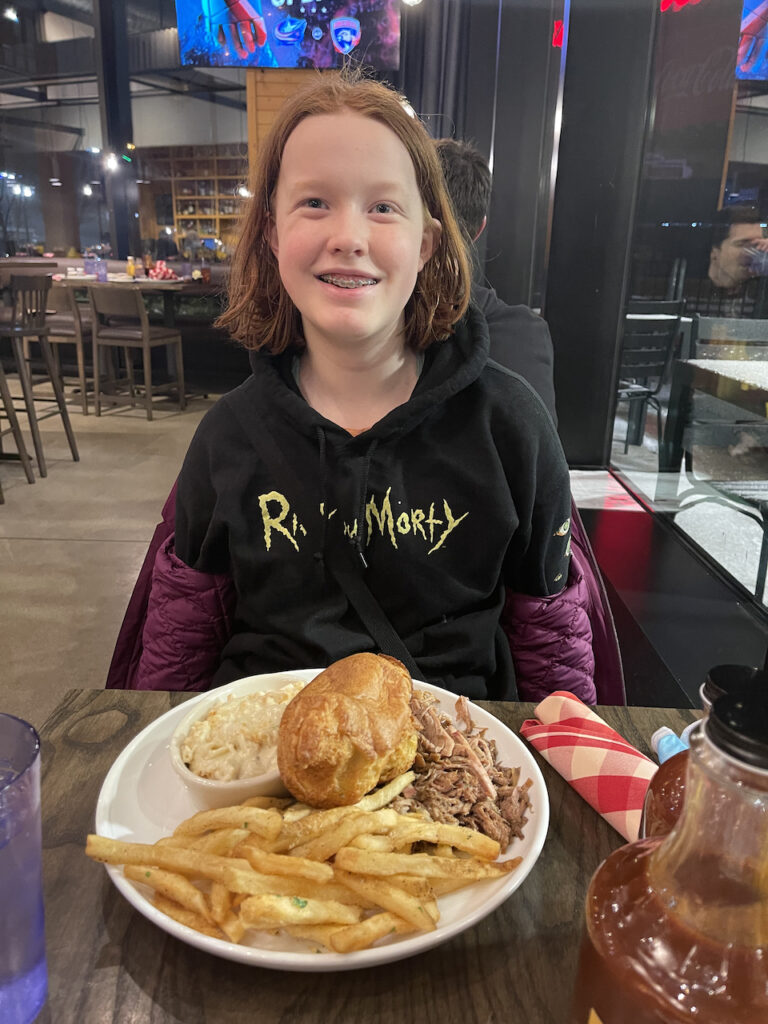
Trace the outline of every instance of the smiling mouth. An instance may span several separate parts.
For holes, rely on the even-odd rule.
[[[372,286],[377,284],[377,280],[372,278],[351,277],[331,274],[325,275],[318,275],[319,279],[325,283],[328,283],[340,288],[347,289],[362,287]]]

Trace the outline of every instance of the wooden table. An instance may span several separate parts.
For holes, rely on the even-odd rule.
[[[279,972],[233,963],[190,948],[152,925],[118,894],[101,865],[88,860],[83,853],[86,834],[92,831],[96,801],[103,779],[117,755],[143,727],[190,695],[93,690],[70,690],[42,728],[44,877],[50,996],[37,1024],[165,1024],[270,1024],[347,1024],[565,1024],[580,937],[584,899],[589,879],[601,860],[624,841],[538,755],[548,789],[552,818],[545,846],[530,875],[506,903],[475,927],[426,953],[396,963],[338,974]],[[694,711],[620,707],[597,709],[604,718],[638,748],[648,752],[651,731],[665,723],[678,731],[697,716]],[[482,704],[515,731],[534,706],[513,703]]]
[[[146,293],[160,293],[163,297],[163,322],[165,327],[174,328],[176,323],[175,295],[180,294],[190,296],[208,296],[220,294],[222,289],[220,285],[209,282],[166,279],[154,279],[138,274],[134,279],[121,275],[117,277],[113,275],[107,282],[101,282],[94,279],[84,279],[76,275],[64,275],[56,284],[84,290],[90,287],[99,288],[113,286],[137,288]]]

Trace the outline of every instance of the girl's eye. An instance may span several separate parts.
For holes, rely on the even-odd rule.
[[[374,212],[378,214],[388,214],[393,212],[393,208],[390,204],[382,202],[383,203],[377,203],[374,207]]]
[[[321,209],[323,206],[323,201],[318,198],[313,198],[305,199],[305,206],[311,209]]]

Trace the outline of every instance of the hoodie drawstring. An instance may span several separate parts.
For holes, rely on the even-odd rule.
[[[349,542],[354,548],[363,568],[368,568],[363,549],[367,490],[372,459],[378,444],[378,439],[373,439],[365,453],[359,496],[357,522],[357,528],[354,534],[349,536]],[[317,425],[316,430],[321,468],[320,501],[322,524],[319,549],[313,554],[315,559],[322,567],[324,564],[329,512],[327,506],[328,476],[327,453],[327,439],[323,426]]]
[[[363,466],[363,471],[360,491],[359,510],[357,520],[358,527],[353,538],[349,538],[352,543],[364,569],[368,567],[363,550],[363,542],[368,478],[372,459],[378,443],[378,439],[374,438],[371,442],[365,455]]]

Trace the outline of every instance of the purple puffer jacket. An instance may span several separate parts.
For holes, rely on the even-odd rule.
[[[590,621],[588,610],[590,597],[580,554],[573,549],[567,588],[552,597],[537,597],[508,593],[501,622],[509,641],[514,663],[519,699],[538,702],[555,690],[568,690],[588,704],[596,704],[595,662]]]
[[[235,592],[229,576],[201,573],[186,566],[172,552],[176,489],[175,484],[163,508],[163,520],[156,528],[121,627],[106,684],[108,688],[167,690],[205,690],[210,684],[229,633]],[[557,689],[570,690],[587,703],[624,704],[625,700],[621,661],[610,609],[583,526],[574,505],[572,512],[572,559],[567,588],[555,597],[543,598],[509,594],[501,621],[513,651],[520,700],[538,700]]]
[[[133,688],[143,690],[204,690],[208,688],[218,666],[221,652],[230,635],[235,602],[235,590],[230,575],[204,573],[190,568],[175,555],[172,535],[160,547],[155,561],[142,640],[142,651]]]

